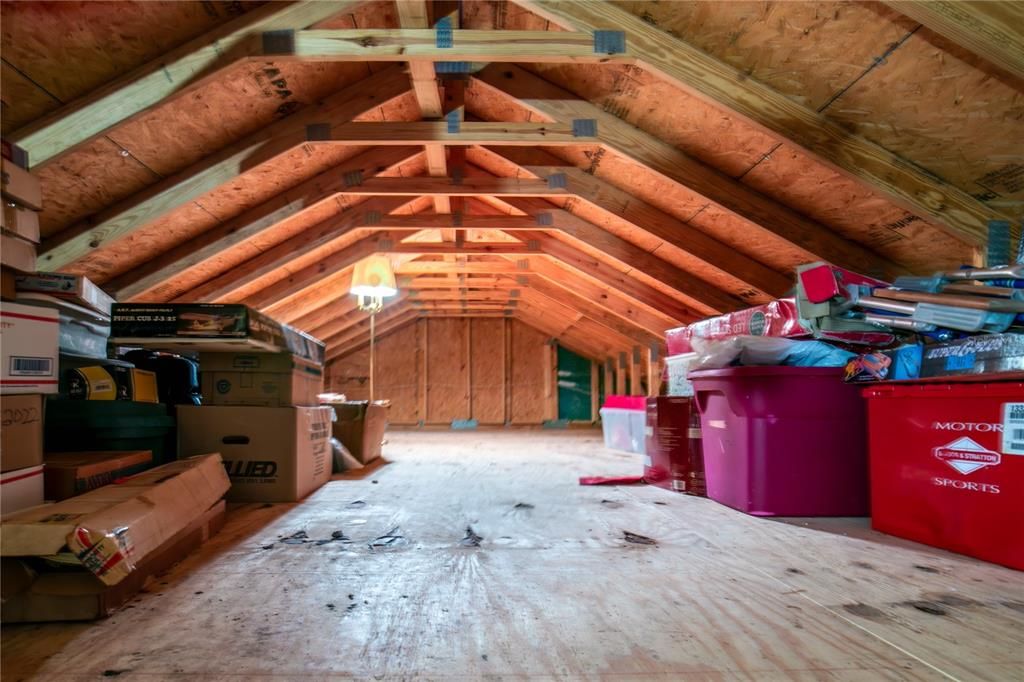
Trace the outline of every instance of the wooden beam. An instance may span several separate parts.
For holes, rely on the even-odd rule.
[[[344,89],[318,105],[305,108],[255,132],[137,194],[101,212],[94,222],[83,222],[40,244],[38,270],[50,271],[62,269],[88,253],[118,239],[126,237],[167,212],[216,188],[252,168],[254,155],[267,162],[302,143],[306,136],[306,126],[318,121],[349,120],[407,92],[408,86],[398,66]]]
[[[382,195],[417,197],[439,195],[472,197],[483,194],[495,196],[546,197],[564,197],[572,195],[566,187],[553,186],[546,180],[486,177],[468,177],[457,180],[449,177],[429,177],[423,176],[406,178],[380,177],[366,179],[359,184],[346,187],[340,192],[344,194],[373,196]]]
[[[120,301],[136,300],[143,296],[152,295],[157,300],[164,300],[159,295],[159,286],[210,261],[225,251],[274,228],[279,224],[336,197],[345,184],[344,178],[356,173],[370,178],[416,158],[420,152],[413,147],[386,147],[368,150],[331,169],[309,179],[165,252],[136,268],[104,284],[104,288]],[[367,213],[373,210],[380,212],[380,207],[368,202],[361,205],[361,223],[368,225]]]
[[[953,2],[949,0],[884,0],[885,4],[942,36],[972,52],[1020,79],[1024,79],[1024,4],[1016,1]]]
[[[323,128],[314,129],[317,138],[304,140],[307,144],[316,145],[330,144],[363,145],[367,144],[386,145],[434,144],[438,143],[464,145],[502,145],[591,146],[600,142],[596,135],[574,134],[572,122],[530,123],[514,123],[470,121],[461,123],[458,131],[450,132],[446,121],[391,122],[365,121],[346,123],[331,127],[329,132]]]
[[[297,31],[289,37],[293,44],[271,52],[260,50],[264,55],[275,60],[327,61],[331,62],[344,61],[409,62],[410,66],[441,61],[517,63],[610,63],[631,64],[636,60],[629,54],[610,54],[596,50],[593,36],[586,32],[450,29],[451,47],[440,47],[437,42],[438,35],[435,29],[415,29],[407,17],[412,13],[403,6],[422,4],[420,0],[397,0],[401,29],[321,29]],[[423,16],[422,25],[426,26],[427,18]]]
[[[370,324],[370,314],[365,311],[356,309],[351,313],[330,328],[330,334],[327,328],[311,332],[329,347],[343,344],[364,332],[368,332]],[[376,324],[382,325],[411,312],[409,307],[401,297],[397,297],[387,300],[381,312],[376,314]]]
[[[369,345],[369,332],[367,323],[367,328],[347,339],[342,343],[328,347],[326,357],[329,362]],[[377,325],[376,336],[378,340],[417,320],[419,316],[415,310],[407,309],[400,314]]]
[[[35,122],[16,131],[9,139],[27,151],[33,170],[37,170],[113,127],[135,118],[156,105],[182,96],[221,75],[223,69],[248,55],[251,47],[249,37],[262,32],[306,27],[356,6],[361,2],[320,2],[316,0],[303,0],[289,5],[271,3],[252,10],[174,49],[118,78],[90,94],[77,99]]]
[[[412,275],[446,273],[483,274],[521,274],[528,271],[528,263],[521,266],[514,262],[506,260],[496,261],[490,261],[470,260],[465,263],[453,263],[441,261],[420,261],[416,260],[404,264],[395,268],[396,275]]]
[[[644,395],[642,383],[641,349],[638,345],[632,348],[630,355],[630,394],[634,396]]]
[[[611,358],[605,358],[604,363],[604,394],[605,396],[613,394],[615,387],[615,360]]]
[[[618,357],[618,364],[615,379],[615,395],[625,395],[627,391],[626,388],[627,366],[627,356],[626,352],[619,352]]]
[[[1017,217],[1001,213],[877,144],[852,132],[843,125],[752,79],[737,69],[682,40],[651,26],[639,17],[608,2],[565,2],[557,0],[514,0],[520,5],[567,29],[589,31],[613,28],[624,32],[629,52],[652,73],[698,97],[738,114],[780,140],[796,144],[830,167],[885,194],[909,211],[934,219],[952,235],[970,244],[985,244],[987,237],[987,222],[995,217],[1013,221]]]
[[[596,423],[599,417],[600,401],[600,385],[598,363],[596,360],[591,360],[590,399],[591,422]]]
[[[660,350],[660,344],[649,344],[645,350],[648,382],[648,396],[653,397],[660,395],[662,380],[662,354]]]
[[[815,222],[676,148],[556,86],[518,67],[509,66],[504,68],[489,68],[480,73],[476,82],[513,104],[517,103],[537,115],[550,120],[561,118],[591,118],[597,121],[603,144],[608,148],[639,163],[650,171],[690,189],[715,205],[748,221],[808,254],[809,259],[823,259],[856,271],[877,272],[889,278],[906,271],[887,259]],[[587,194],[587,184],[581,184],[580,191]],[[698,242],[696,246],[698,258],[701,246]],[[728,270],[738,277],[740,271]]]
[[[237,291],[264,276],[287,266],[297,258],[329,244],[360,229],[365,222],[366,212],[386,213],[398,209],[409,202],[407,197],[377,197],[368,200],[314,225],[238,265],[176,297],[173,302],[220,302],[228,300]]]

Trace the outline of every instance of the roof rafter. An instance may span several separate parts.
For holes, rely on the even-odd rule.
[[[611,29],[623,31],[631,54],[651,72],[705,100],[734,112],[769,133],[801,147],[832,168],[883,193],[908,210],[934,219],[954,236],[974,245],[984,244],[987,237],[987,221],[994,218],[1013,220],[1015,216],[1003,215],[995,208],[984,205],[965,192],[813,110],[750,78],[733,67],[682,40],[649,25],[640,18],[606,1],[568,2],[561,0],[512,0],[517,4],[567,29],[588,31]]]

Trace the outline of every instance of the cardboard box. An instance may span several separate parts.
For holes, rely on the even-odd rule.
[[[3,205],[0,214],[0,228],[25,240],[34,244],[38,244],[40,240],[39,214],[35,211],[2,201]]]
[[[649,397],[646,403],[646,453],[644,459],[644,480],[649,484],[675,491],[700,496],[706,496],[702,456],[699,444],[701,436],[699,418],[696,418],[696,407],[691,397]]]
[[[42,210],[41,188],[38,178],[16,165],[10,160],[5,158],[0,161],[0,192],[6,198],[20,205],[37,211]]]
[[[45,453],[44,492],[46,500],[59,501],[97,489],[121,479],[149,469],[152,465],[152,452],[148,450],[137,451],[101,451]]]
[[[0,524],[3,540],[0,546],[0,556],[32,558],[57,556],[59,562],[87,568],[106,585],[115,585],[130,575],[143,560],[185,528],[220,499],[230,486],[220,454],[209,454],[166,464],[130,478],[54,504],[24,511],[2,520]]]
[[[986,374],[1024,370],[1024,335],[1016,333],[978,335],[952,341],[925,345],[922,353],[920,378],[977,374]]]
[[[287,407],[281,408],[206,406],[179,406],[177,410],[179,456],[188,456],[200,452],[215,450],[222,454],[231,483],[227,499],[233,501],[287,502],[300,500],[327,482],[331,475],[332,461],[329,443],[333,413],[332,407]]]
[[[221,500],[141,561],[129,576],[114,586],[105,584],[88,571],[40,570],[19,559],[3,558],[3,595],[0,619],[6,623],[62,621],[86,621],[106,617],[133,598],[152,578],[166,571],[193,552],[223,527],[225,516],[225,501]]]
[[[292,406],[315,406],[319,405],[318,396],[324,389],[323,369],[320,365],[287,353],[200,353],[199,360],[203,400],[206,405],[283,407]]]
[[[9,301],[14,300],[16,296],[16,280],[17,272],[0,264],[0,299]]]
[[[35,244],[5,232],[0,234],[0,265],[22,272],[31,272],[35,270],[37,253]]]
[[[0,397],[0,412],[2,419],[0,426],[0,472],[37,466],[43,463],[43,397],[39,394],[26,394],[24,395],[7,395]]]
[[[40,293],[66,299],[109,317],[114,299],[86,277],[60,273],[50,273],[38,272],[19,276],[16,281],[16,289],[21,292]]]
[[[270,352],[288,352],[320,364],[324,363],[324,343],[305,333],[240,304],[175,304],[115,303],[112,307],[112,343],[175,351]]]
[[[58,385],[58,314],[56,310],[14,303],[3,302],[0,306],[0,392],[5,394],[26,393],[56,393]]]
[[[6,515],[43,504],[44,500],[44,484],[43,465],[39,465],[0,473],[0,515]],[[5,533],[3,542],[7,543],[7,538]]]
[[[366,464],[381,456],[384,434],[387,424],[387,405],[359,400],[333,404],[338,418],[333,427],[333,434],[360,463]]]

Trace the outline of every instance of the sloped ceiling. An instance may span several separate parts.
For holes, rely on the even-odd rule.
[[[243,301],[325,339],[334,358],[365,344],[368,328],[347,292],[353,263],[374,252],[392,253],[402,290],[379,319],[384,332],[425,316],[517,317],[596,360],[660,343],[665,328],[786,294],[794,265],[821,258],[871,274],[923,273],[976,261],[989,219],[1018,219],[1024,208],[1024,71],[1020,58],[1024,15],[1021,3],[982,3],[966,13],[945,3],[635,2],[465,2],[173,2],[3,3],[3,135],[25,148],[45,190],[39,268],[86,274],[123,301]]]

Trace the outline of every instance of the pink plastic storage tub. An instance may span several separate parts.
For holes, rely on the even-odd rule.
[[[864,516],[869,512],[864,407],[859,386],[843,383],[841,368],[772,367],[741,367],[690,372],[701,417],[707,495],[718,502],[753,515],[768,516]]]

